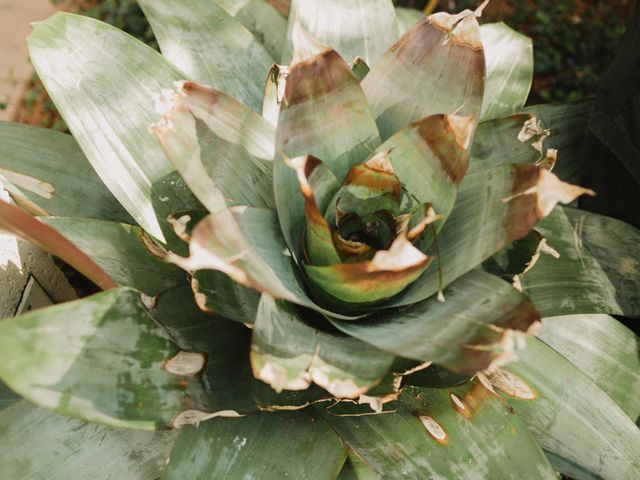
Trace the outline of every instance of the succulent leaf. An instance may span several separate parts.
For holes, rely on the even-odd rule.
[[[414,247],[404,234],[396,237],[388,250],[378,250],[371,259],[354,263],[344,263],[325,266],[304,265],[304,270],[315,290],[316,295],[325,302],[340,310],[366,305],[392,297],[416,280],[423,273],[431,259]]]
[[[505,165],[466,176],[462,182],[455,206],[439,234],[440,252],[437,263],[442,266],[442,284],[447,285],[453,280],[474,268],[513,241],[526,235],[557,201],[570,201],[582,193],[593,192],[560,181],[552,173],[531,164]],[[391,303],[396,306],[409,305],[428,298],[441,288],[440,281],[432,265],[427,272],[409,287],[404,295]]]
[[[340,182],[351,167],[363,161],[380,143],[378,131],[359,83],[348,65],[334,50],[324,49],[314,56],[294,64],[290,67],[280,112],[276,135],[276,148],[290,158],[305,155],[312,155],[324,161],[334,173]]]
[[[332,233],[322,213],[326,209],[330,199],[339,187],[339,183],[331,170],[320,160],[310,155],[291,159],[276,157],[274,164],[274,190],[278,215],[284,238],[291,253],[298,262],[307,261],[313,264],[326,265],[341,262],[333,242]]]
[[[551,148],[559,151],[558,159],[552,171],[562,180],[573,183],[580,181],[584,161],[585,147],[584,137],[586,132],[588,118],[593,107],[593,99],[579,102],[571,102],[528,107],[522,114],[481,122],[474,138],[468,174],[509,163],[526,163],[535,164],[544,159]],[[526,124],[531,122],[540,123],[538,133],[525,140],[518,139]]]
[[[246,205],[270,208],[275,207],[271,177],[273,150],[273,126],[256,113],[230,97],[212,88],[190,82],[178,82],[176,92],[166,92],[163,118],[152,129],[166,153],[195,195],[209,211],[213,212],[226,208],[226,205]]]
[[[525,123],[533,120],[532,114],[522,113],[505,117],[480,122],[476,131],[470,155],[469,166],[467,174],[470,175],[506,164],[517,163],[535,164],[540,159],[541,155],[539,151],[532,147],[532,143],[540,138],[539,135],[524,142],[518,139],[519,133],[523,130]]]
[[[323,417],[359,457],[383,479],[423,478],[426,471],[435,478],[474,479],[480,471],[489,478],[520,479],[535,473],[537,479],[556,479],[555,475],[543,453],[518,417],[511,414],[507,406],[476,380],[461,387],[450,389],[433,389],[406,387],[397,402],[393,402],[394,413],[364,416],[341,416],[337,413],[323,412]]]
[[[32,62],[66,123],[98,175],[113,194],[137,222],[151,235],[163,241],[163,235],[155,215],[151,201],[150,185],[174,169],[164,155],[160,146],[149,132],[149,126],[156,121],[152,96],[186,76],[154,50],[119,30],[91,18],[63,13],[56,13],[46,21],[37,23],[27,41]]]
[[[287,32],[287,22],[280,12],[273,7],[270,3],[264,0],[214,0],[214,2],[224,8],[228,14],[239,20],[265,48],[273,59],[279,60],[283,50]]]
[[[485,24],[480,27],[481,40],[484,48],[486,68],[486,76],[481,118],[489,119],[516,113],[522,109],[528,97],[533,78],[533,46],[530,38],[517,32],[501,22],[499,23]]]
[[[611,398],[567,360],[537,339],[528,337],[527,348],[519,351],[519,361],[511,364],[497,374],[489,377],[494,387],[512,406],[544,450],[550,453],[550,458],[555,468],[566,474],[583,478],[599,477],[604,479],[633,478],[640,474],[640,460],[637,453],[640,449],[640,431]]]
[[[196,375],[204,366],[204,355],[194,352],[195,359],[187,366],[192,369],[171,370],[170,363],[181,351],[148,314],[139,293],[129,288],[118,288],[88,298],[31,312],[21,316],[0,322],[0,376],[11,388],[35,403],[58,412],[107,425],[150,430],[169,426],[182,410],[190,388],[198,389],[197,381],[189,381],[189,375]]]
[[[520,277],[524,292],[531,297],[543,316],[579,313],[603,313],[628,316],[636,318],[640,316],[640,240],[640,231],[632,226],[618,220],[564,206],[557,209],[536,227],[548,240],[551,247],[559,253],[559,258],[544,254],[532,269]]]
[[[349,316],[334,314],[319,306],[311,300],[301,285],[294,264],[281,233],[277,217],[273,211],[249,207],[245,208],[235,207],[231,210],[222,210],[205,218],[194,229],[190,244],[190,258],[172,256],[170,260],[189,271],[209,269],[221,271],[242,285],[267,293],[275,298],[286,300],[322,313],[332,314],[340,318],[354,318]]]
[[[637,349],[640,339],[619,321],[608,315],[595,314],[591,315],[573,315],[544,318],[541,326],[536,332],[536,337],[566,358],[604,391],[622,408],[632,421],[637,422],[640,417],[640,358],[637,354]]]
[[[291,304],[281,301],[277,301],[263,293],[258,311],[252,337],[251,362],[255,377],[271,385],[276,391],[289,390],[305,390],[312,382],[323,388],[336,397],[356,399],[381,381],[391,366],[395,356],[379,350],[355,338],[319,330],[305,322],[305,315],[300,312]]]
[[[398,28],[392,1],[388,0],[369,0],[365,2],[347,2],[340,0],[293,0],[291,8],[287,46],[285,46],[283,62],[288,63],[296,46],[292,30],[297,23],[321,42],[336,50],[343,58],[349,60],[359,56],[363,58],[367,64],[372,65],[394,41],[398,35]]]
[[[434,114],[442,114],[480,117],[484,86],[485,65],[479,27],[474,12],[466,11],[454,16],[441,12],[424,19],[409,30],[374,64],[362,83],[362,87],[367,97],[383,141],[408,124]]]
[[[217,416],[238,416],[261,410],[296,410],[318,401],[322,401],[332,398],[330,394],[318,388],[310,388],[302,392],[286,392],[278,393],[261,381],[254,378],[251,368],[249,356],[251,340],[251,330],[239,323],[226,320],[198,310],[193,301],[193,294],[188,286],[183,286],[172,289],[158,296],[155,300],[150,312],[154,319],[164,327],[178,346],[182,349],[203,352],[207,359],[206,367],[201,374],[202,382],[202,389],[196,403],[186,410],[195,422]],[[183,412],[183,421],[187,418]],[[201,409],[194,411],[194,406]]]
[[[35,472],[45,473],[48,480],[64,480],[86,478],[104,478],[105,474],[123,480],[154,480],[162,474],[165,461],[177,436],[177,432],[165,431],[150,432],[110,428],[105,426],[89,424],[76,419],[55,414],[23,400],[0,413],[0,442],[6,447],[0,450],[0,461],[3,466],[3,476],[14,479],[27,478]]]
[[[473,271],[453,282],[444,292],[446,301],[440,302],[435,297],[416,304],[407,309],[382,311],[372,318],[353,322],[332,320],[333,324],[342,331],[382,349],[409,358],[421,361],[432,361],[453,370],[472,373],[509,358],[517,344],[517,339],[540,319],[531,301],[507,283],[489,274],[479,271]]]
[[[390,161],[395,172],[407,191],[419,201],[431,204],[436,212],[446,218],[452,210],[457,195],[457,191],[467,169],[470,146],[476,123],[473,117],[464,117],[441,115],[434,115],[418,121],[400,130],[380,146],[378,151],[388,150]]]
[[[190,478],[210,478],[243,479],[247,478],[276,479],[286,478],[316,480],[335,478],[345,460],[346,449],[331,428],[311,410],[299,412],[261,412],[238,419],[218,419],[214,422],[207,422],[196,428],[183,429],[170,455],[168,467],[164,476],[167,480]]]
[[[228,319],[248,324],[254,323],[261,294],[256,290],[235,282],[231,277],[219,271],[211,270],[198,270],[193,273],[191,284],[197,305],[202,311],[222,316]]]
[[[166,220],[160,224],[165,240],[167,250],[182,255],[186,255],[188,251],[185,238],[187,224],[192,223],[194,219],[200,219],[207,213],[205,208],[202,204],[194,195],[178,171],[173,171],[151,184],[151,201],[157,216]],[[185,226],[179,226],[180,221],[185,222]]]
[[[257,111],[261,104],[263,81],[274,60],[265,48],[239,20],[228,14],[226,10],[215,2],[210,0],[191,0],[187,3],[168,0],[141,0],[139,3],[151,25],[164,56],[187,74],[190,79],[209,85],[237,99]]]
[[[133,219],[116,200],[96,174],[73,137],[53,130],[7,122],[0,122],[0,175],[19,189],[25,197],[49,215],[73,215],[78,217],[129,223],[133,223]],[[19,199],[14,197],[14,201],[19,203]]]

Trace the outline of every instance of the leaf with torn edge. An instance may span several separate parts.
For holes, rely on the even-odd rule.
[[[292,304],[276,300],[263,293],[260,303],[252,336],[251,363],[255,377],[271,385],[276,391],[289,390],[305,390],[312,382],[323,388],[336,397],[354,399],[365,393],[379,382],[389,369],[394,359],[393,355],[379,350],[357,339],[339,334],[321,331],[307,324],[302,316]]]
[[[0,321],[0,377],[13,389],[26,398],[44,407],[60,413],[111,426],[151,430],[175,425],[186,405],[196,405],[200,387],[198,378],[191,379],[204,368],[206,359],[201,352],[190,352],[185,362],[184,354],[170,339],[166,332],[149,316],[139,292],[128,288],[117,288],[80,300],[33,311],[21,316]]]
[[[479,471],[488,478],[513,479],[527,478],[536,471],[536,478],[551,480],[557,478],[545,456],[521,420],[510,412],[509,407],[478,382],[474,381],[458,388],[434,389],[406,387],[397,402],[391,403],[391,412],[375,415],[341,415],[333,409],[316,408],[321,411],[323,417],[365,464],[383,478],[423,478],[426,471],[434,478],[476,479]]]
[[[393,309],[381,312],[370,319],[349,322],[331,319],[332,323],[340,330],[386,351],[405,357],[421,361],[431,361],[455,371],[474,373],[492,364],[500,364],[510,359],[521,338],[540,318],[532,303],[508,283],[481,271],[472,271],[453,282],[444,292],[446,301],[442,302],[432,298],[401,310]]]

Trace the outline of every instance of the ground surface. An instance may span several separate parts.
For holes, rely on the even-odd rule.
[[[0,0],[0,60],[0,108],[0,120],[9,120],[13,119],[17,109],[20,105],[27,85],[32,75],[32,68],[29,62],[25,41],[31,29],[29,23],[44,19],[53,13],[54,9],[49,0]]]

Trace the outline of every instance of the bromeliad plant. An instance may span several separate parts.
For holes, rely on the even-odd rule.
[[[0,321],[0,377],[5,384],[0,422],[2,470],[13,480],[46,472],[47,478],[424,478],[557,478],[554,469],[579,478],[633,478],[640,475],[640,433],[633,422],[640,415],[640,367],[635,336],[609,315],[639,316],[640,308],[639,232],[628,224],[568,207],[553,207],[592,192],[571,184],[579,178],[583,131],[590,104],[541,106],[521,112],[532,80],[531,42],[502,24],[477,25],[481,10],[421,17],[415,12],[394,9],[390,1],[294,0],[287,20],[263,0],[140,0],[164,55],[98,21],[62,13],[36,25],[28,43],[34,65],[74,136],[6,123],[0,125],[0,175],[16,206],[0,201],[0,225],[68,261],[105,291],[90,297]]]

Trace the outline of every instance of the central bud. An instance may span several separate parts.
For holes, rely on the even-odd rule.
[[[387,152],[381,152],[366,162],[353,166],[347,174],[341,187],[334,197],[334,208],[330,208],[326,215],[327,221],[332,227],[334,242],[342,260],[348,263],[371,259],[377,251],[389,249],[397,235],[405,230],[414,205],[413,199],[403,190],[400,179],[395,175]]]

